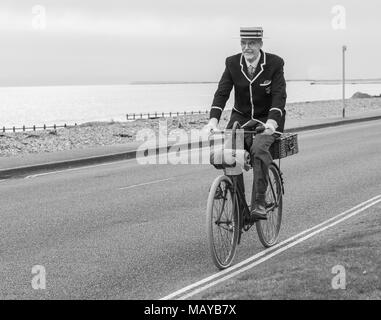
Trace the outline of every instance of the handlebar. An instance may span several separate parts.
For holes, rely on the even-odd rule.
[[[255,130],[244,130],[245,134],[259,134],[265,131],[266,128],[265,127],[261,125]],[[232,132],[234,135],[237,129],[237,128],[233,128],[231,129],[219,130],[217,131],[211,130],[211,134],[221,134],[228,133]],[[240,128],[239,128],[238,129],[242,129]],[[275,133],[277,133],[276,131]]]
[[[257,123],[262,124],[256,128],[258,129],[252,131],[248,130],[245,130],[245,134],[259,134],[265,131],[266,130],[265,125],[262,121],[256,119],[252,119],[241,127],[238,121],[235,121],[232,128],[233,129],[219,130],[216,132],[215,133],[212,129],[211,132],[211,134],[220,133],[222,134],[228,132],[232,132],[233,136],[235,136],[235,131],[238,129],[242,129],[246,126],[245,125],[249,124],[249,127],[254,127]],[[281,135],[283,134],[282,132],[274,131],[275,134]]]
[[[223,134],[227,132],[231,132],[232,134],[232,149],[235,150],[236,148],[236,131],[240,129],[242,129],[238,121],[235,121],[233,125],[232,129],[223,130],[219,130],[216,132],[215,133],[212,129],[211,131],[211,135],[209,137],[214,134]],[[265,131],[266,129],[264,125],[262,124],[259,126],[254,130],[248,131],[250,130],[245,130],[244,133],[247,134],[252,134],[254,135],[259,134]]]

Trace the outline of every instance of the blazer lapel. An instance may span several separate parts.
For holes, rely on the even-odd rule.
[[[253,81],[252,79],[251,83],[255,81],[263,71],[266,63],[266,54],[261,49],[261,56],[255,71],[254,74]]]
[[[250,83],[251,81],[251,80],[248,74],[248,70],[246,62],[244,58],[243,54],[241,54],[240,62],[241,68],[241,72]]]
[[[261,56],[255,71],[253,79],[250,79],[249,75],[248,74],[248,69],[243,54],[241,54],[240,62],[241,68],[241,72],[250,83],[251,84],[256,80],[263,71],[266,64],[266,53],[261,50],[260,51]]]

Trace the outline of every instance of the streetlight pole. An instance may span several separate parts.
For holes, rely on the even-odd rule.
[[[342,98],[343,108],[342,113],[344,119],[345,117],[345,52],[347,49],[348,48],[344,45],[343,44],[342,51],[342,64],[343,62],[342,69]]]

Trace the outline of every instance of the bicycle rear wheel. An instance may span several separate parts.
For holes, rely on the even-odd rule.
[[[235,255],[239,232],[239,216],[236,204],[236,198],[232,191],[232,182],[228,177],[223,175],[216,178],[213,183],[210,189],[208,198],[206,214],[207,216],[207,230],[208,238],[212,259],[217,268],[224,269],[230,266],[233,260]]]
[[[282,218],[282,190],[281,181],[277,167],[273,164],[270,164],[269,169],[269,182],[268,187],[266,193],[266,200],[267,220],[260,220],[256,222],[256,227],[259,238],[264,247],[270,247],[276,244],[278,240],[279,234]]]

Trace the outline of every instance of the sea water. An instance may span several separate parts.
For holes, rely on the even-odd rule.
[[[187,111],[204,111],[209,110],[217,87],[217,83],[190,83],[186,84],[145,84],[74,86],[5,87],[0,87],[0,127],[43,125],[56,125],[80,123],[92,121],[126,121],[126,113],[182,112]],[[341,84],[313,85],[308,81],[287,81],[287,103],[294,102],[340,99],[342,95],[342,88]],[[350,98],[355,92],[359,91],[378,96],[381,92],[381,84],[346,84],[346,97]],[[234,92],[232,92],[226,108],[232,108]]]

